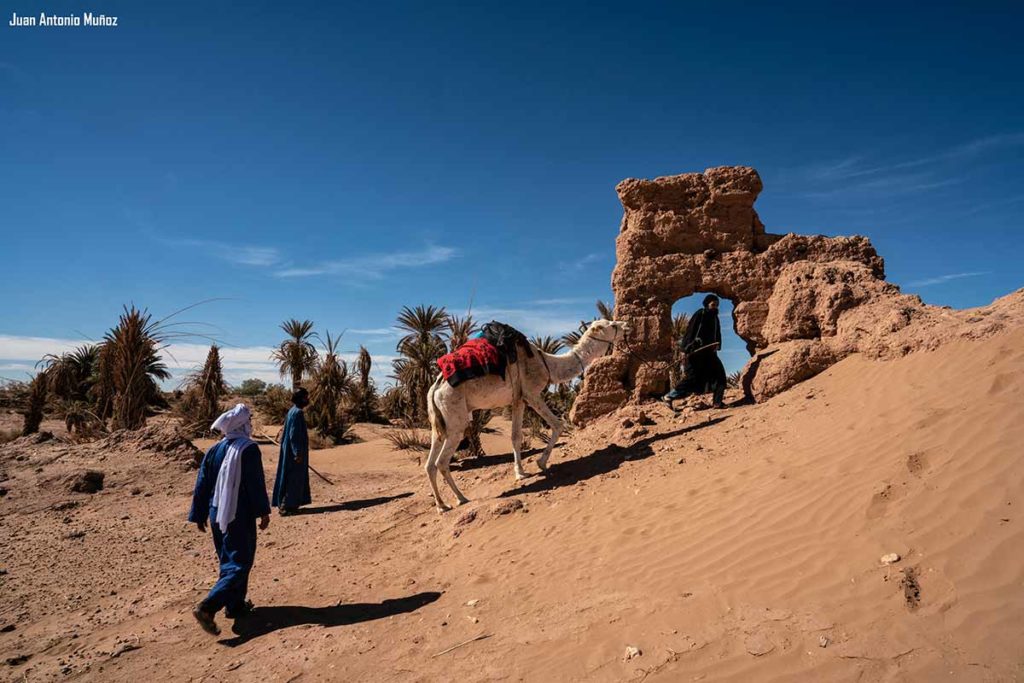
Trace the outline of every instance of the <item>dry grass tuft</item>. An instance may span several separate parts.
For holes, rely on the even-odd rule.
[[[428,433],[422,430],[412,429],[404,429],[400,430],[390,431],[385,434],[385,438],[392,444],[392,450],[418,450],[427,451],[430,447],[430,437]]]

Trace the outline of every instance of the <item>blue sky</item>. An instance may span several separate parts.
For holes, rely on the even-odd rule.
[[[756,208],[770,232],[867,234],[886,260],[888,278],[929,302],[960,307],[980,305],[1024,285],[1021,213],[1024,208],[1024,101],[1021,3],[890,5],[769,4],[712,7],[710,3],[377,3],[19,2],[7,3],[0,30],[0,225],[6,258],[0,272],[0,376],[23,377],[37,356],[84,338],[99,338],[127,301],[160,315],[213,296],[228,299],[200,306],[185,318],[219,325],[218,337],[229,348],[229,377],[272,376],[264,352],[281,338],[277,324],[286,317],[311,318],[321,330],[345,331],[343,351],[365,344],[382,361],[395,352],[391,325],[402,304],[434,303],[463,313],[472,295],[477,317],[505,319],[530,333],[559,334],[593,314],[593,300],[608,299],[620,209],[613,187],[622,178],[667,175],[733,163],[755,166],[766,184]],[[36,16],[40,10],[60,14],[89,10],[119,16],[118,28],[11,28],[10,12]],[[195,348],[180,347],[174,364],[185,368],[202,358],[199,340]],[[730,370],[742,366],[743,354],[725,354]]]

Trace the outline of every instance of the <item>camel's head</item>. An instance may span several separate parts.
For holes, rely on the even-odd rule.
[[[588,335],[595,339],[612,343],[616,342],[623,338],[628,331],[628,326],[626,322],[622,321],[611,321],[603,319],[599,319],[592,322],[587,331]]]

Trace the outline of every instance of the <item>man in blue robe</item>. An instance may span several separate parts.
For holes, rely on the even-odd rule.
[[[220,631],[214,620],[216,613],[224,607],[227,618],[238,619],[252,610],[252,604],[246,600],[249,577],[253,566],[256,548],[256,519],[262,531],[269,527],[270,509],[259,447],[251,439],[251,414],[245,405],[239,404],[217,418],[212,427],[224,434],[224,438],[208,450],[200,466],[194,490],[189,518],[204,534],[209,520],[220,568],[219,579],[204,600],[193,609],[193,615],[205,631],[216,636]]]
[[[309,404],[308,390],[299,388],[292,396],[293,407],[288,412],[282,434],[279,459],[273,493],[272,504],[280,509],[280,514],[287,515],[296,512],[299,507],[311,503],[308,462],[309,449],[308,433],[303,409]]]

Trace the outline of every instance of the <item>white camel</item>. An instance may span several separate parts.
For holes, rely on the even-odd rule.
[[[556,355],[548,354],[531,345],[533,356],[528,358],[523,348],[518,348],[517,361],[506,368],[505,379],[494,374],[467,380],[453,387],[439,375],[428,392],[427,402],[431,431],[431,446],[425,467],[438,512],[450,510],[441,498],[436,478],[439,470],[461,505],[469,501],[456,486],[449,468],[451,458],[461,440],[475,410],[492,409],[512,405],[512,444],[516,480],[526,478],[521,459],[522,423],[526,404],[535,410],[552,430],[545,449],[537,462],[540,470],[545,471],[553,448],[563,429],[563,423],[544,402],[542,394],[547,385],[567,382],[578,376],[596,359],[604,355],[627,331],[626,323],[617,321],[595,320],[588,328],[579,341],[569,352]]]

